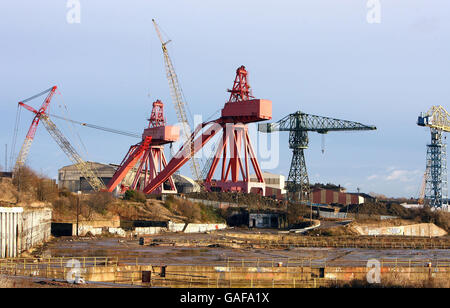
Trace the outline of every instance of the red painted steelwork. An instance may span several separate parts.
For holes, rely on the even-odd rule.
[[[47,109],[54,94],[57,88],[57,86],[53,86],[50,91],[43,103],[39,111],[37,111],[32,107],[28,105],[23,102],[19,102],[18,104],[28,110],[36,114],[34,118],[26,136],[27,139],[29,139],[33,140],[42,114],[45,114]]]
[[[147,137],[142,141],[135,145],[131,146],[125,157],[122,161],[118,169],[115,173],[113,177],[108,184],[107,191],[112,192],[122,181],[128,173],[136,164],[143,156],[147,151],[149,147],[150,143],[152,139],[151,137]]]
[[[179,127],[173,126],[167,126],[164,117],[164,107],[162,101],[158,100],[153,103],[153,107],[148,126],[143,133],[141,142],[135,145],[131,146],[125,157],[108,185],[107,190],[111,192],[120,184],[131,169],[137,166],[131,185],[121,187],[121,192],[131,189],[141,190],[165,168],[167,164],[163,145],[178,140],[179,136]],[[172,177],[166,179],[169,188],[165,190],[163,182],[154,190],[154,193],[169,192],[176,192],[176,188]]]
[[[203,123],[198,126],[190,138],[168,164],[166,168],[143,189],[144,193],[151,193],[169,177],[180,168],[214,136],[222,130],[222,137],[204,184],[208,190],[234,191],[250,192],[255,191],[265,195],[265,184],[259,164],[248,134],[247,123],[269,120],[272,116],[272,101],[252,98],[248,78],[248,74],[243,65],[237,69],[233,89],[227,91],[231,93],[229,102],[225,104],[220,118],[210,122]],[[220,161],[222,161],[221,177],[218,181],[212,179]],[[257,182],[250,182],[250,163],[256,174]],[[204,128],[208,128],[200,136],[195,138]]]

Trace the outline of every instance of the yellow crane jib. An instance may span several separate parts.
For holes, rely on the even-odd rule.
[[[445,110],[443,106],[432,106],[428,112],[419,114],[417,125],[424,126],[436,129],[447,132],[450,132],[450,117],[449,113]]]

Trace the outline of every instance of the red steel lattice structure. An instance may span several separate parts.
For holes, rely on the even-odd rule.
[[[165,169],[154,178],[144,189],[144,193],[151,193],[179,169],[212,138],[218,133],[222,131],[222,136],[211,166],[204,183],[205,188],[211,191],[218,191],[255,192],[265,195],[265,185],[261,170],[248,133],[248,123],[272,119],[272,101],[253,98],[248,80],[248,73],[243,65],[237,69],[233,87],[230,91],[230,98],[222,110],[221,117],[213,121],[203,123],[198,126],[183,146],[167,165]],[[221,176],[219,180],[212,180],[220,161],[222,161]],[[250,163],[255,171],[257,182],[250,182]]]
[[[148,119],[149,123],[148,127],[144,130],[141,143],[131,146],[108,185],[107,191],[112,192],[126,177],[131,170],[132,181],[130,186],[121,185],[121,193],[128,189],[134,189],[141,190],[165,168],[168,163],[164,154],[164,144],[170,143],[178,140],[179,136],[179,128],[175,126],[167,126],[164,117],[164,105],[159,99],[153,103],[153,107],[150,118]],[[166,179],[166,184],[162,183],[152,192],[156,193],[176,193],[176,187],[171,176]]]
[[[57,89],[57,85],[47,90],[31,97],[18,103],[18,105],[23,107],[28,110],[34,113],[35,115],[29,129],[16,161],[14,171],[24,165],[30,148],[34,138],[37,128],[42,116],[46,114],[47,109],[54,94]],[[32,107],[26,104],[26,102],[43,95],[48,93],[48,94],[39,110],[36,110]]]

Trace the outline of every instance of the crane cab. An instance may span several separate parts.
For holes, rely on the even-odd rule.
[[[429,117],[428,115],[424,115],[422,112],[418,118],[417,125],[422,126],[428,126],[429,124]]]

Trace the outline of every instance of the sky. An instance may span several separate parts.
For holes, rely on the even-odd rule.
[[[310,182],[343,184],[349,191],[375,192],[394,197],[417,197],[425,169],[426,145],[430,139],[429,130],[416,125],[417,116],[434,105],[443,105],[448,110],[450,67],[450,2],[443,0],[380,0],[379,22],[368,23],[368,15],[373,7],[373,0],[324,0],[286,1],[246,0],[206,1],[80,0],[79,22],[69,23],[72,11],[66,0],[46,0],[34,1],[0,1],[0,107],[3,118],[0,122],[0,145],[11,147],[18,102],[54,85],[58,86],[60,92],[51,103],[50,112],[88,123],[139,133],[146,127],[153,100],[160,99],[165,103],[165,115],[169,123],[176,123],[177,119],[166,80],[161,48],[151,21],[154,17],[166,36],[172,40],[168,47],[190,111],[206,119],[217,114],[229,97],[225,90],[232,87],[236,68],[245,64],[255,97],[273,101],[273,122],[299,110],[307,113],[354,121],[377,126],[377,131],[330,133],[325,136],[322,154],[322,136],[310,132],[310,146],[305,153]],[[107,163],[120,163],[128,148],[140,140],[77,126],[54,120],[86,160]],[[32,168],[55,179],[58,168],[71,163],[40,124],[27,161]],[[276,148],[272,149],[278,158],[268,164],[260,160],[263,170],[288,175],[291,157],[287,133],[280,133]],[[16,149],[17,154],[32,119],[31,112],[22,109]],[[29,102],[36,109],[42,104],[42,98]],[[0,165],[4,167],[5,150],[0,153]],[[189,169],[186,165],[180,171],[189,175]]]

